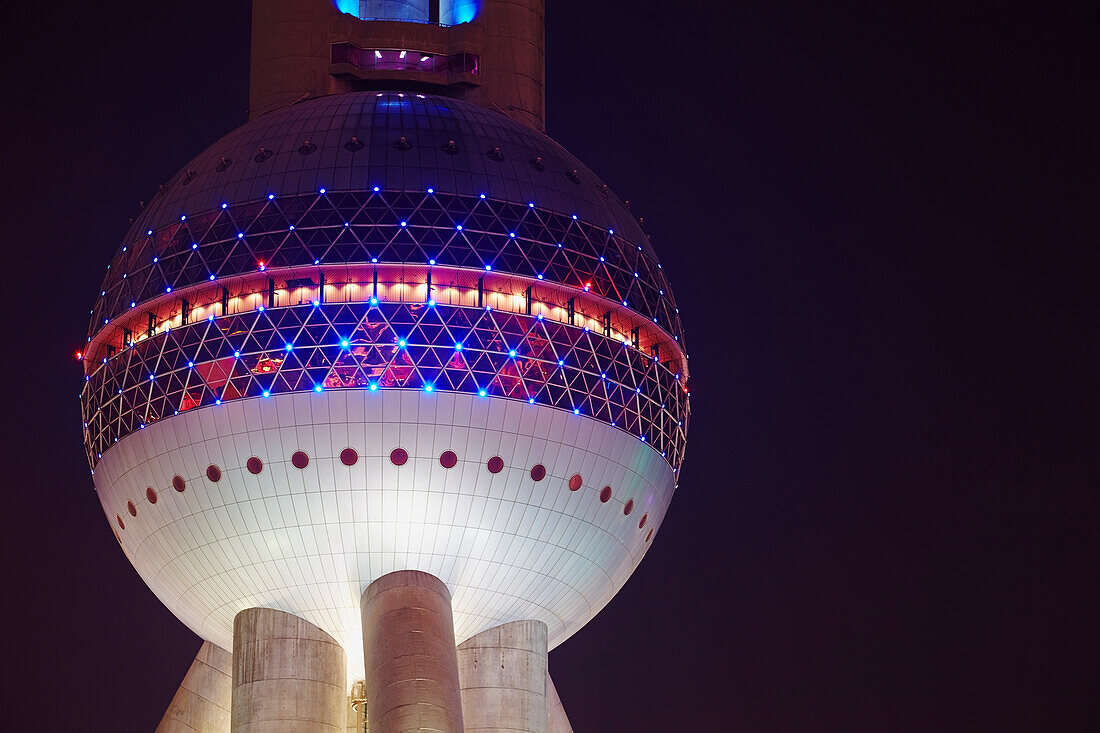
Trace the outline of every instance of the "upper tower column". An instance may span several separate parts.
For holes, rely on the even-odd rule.
[[[544,0],[253,0],[250,94],[250,119],[312,97],[374,89],[399,89],[436,93],[474,102],[497,110],[539,131],[544,131]]]

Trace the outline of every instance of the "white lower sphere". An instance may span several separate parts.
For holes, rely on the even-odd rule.
[[[599,421],[545,406],[445,392],[351,390],[282,394],[196,409],[153,424],[124,438],[104,454],[93,475],[100,500],[132,564],[161,601],[200,637],[231,650],[234,615],[249,607],[276,608],[305,618],[341,641],[349,660],[349,682],[364,677],[359,599],[370,582],[389,572],[413,568],[440,577],[452,592],[456,639],[459,643],[487,628],[514,620],[535,619],[546,622],[552,649],[587,623],[621,589],[652,543],[646,539],[663,518],[675,487],[673,470],[651,446]],[[388,457],[398,446],[408,451],[409,461],[399,468]],[[353,467],[341,463],[340,452],[350,446],[360,455]],[[458,465],[445,469],[438,457],[449,449],[458,455]],[[300,449],[310,457],[304,470],[292,466],[291,455]],[[492,456],[503,458],[505,469],[493,475],[486,466]],[[530,472],[535,463],[546,466],[546,478],[535,483]],[[245,469],[253,455],[264,462],[258,476]],[[212,464],[221,468],[221,481],[208,480],[206,470]],[[567,484],[575,473],[584,478],[580,489],[572,492]],[[187,480],[184,493],[171,488],[176,474]],[[599,500],[604,485],[613,489],[609,502]],[[156,490],[157,503],[147,501],[147,486]],[[623,515],[628,500],[634,500],[631,515]]]

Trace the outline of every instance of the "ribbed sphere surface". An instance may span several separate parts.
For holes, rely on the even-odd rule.
[[[422,191],[431,186],[440,191],[466,194],[484,193],[496,199],[536,203],[542,208],[565,213],[578,213],[583,220],[619,231],[626,239],[646,247],[646,238],[630,212],[582,162],[550,138],[486,107],[445,97],[397,92],[363,92],[330,96],[297,104],[265,115],[233,131],[191,161],[167,183],[167,190],[147,206],[132,228],[128,241],[187,215],[217,208],[223,202],[252,201],[274,192],[280,196],[317,191],[322,186],[334,191],[368,188],[377,184],[389,190]],[[298,150],[308,141],[317,149],[303,156]],[[356,151],[346,147],[354,136],[364,145]],[[266,160],[255,162],[261,148],[272,153]],[[406,151],[394,146],[403,135],[409,145]],[[497,161],[487,153],[499,147],[502,159]],[[455,144],[453,153],[443,150],[452,140]],[[542,171],[530,162],[541,157]],[[576,170],[579,184],[568,176]],[[230,163],[219,172],[223,157]]]
[[[93,312],[83,398],[86,437],[99,499],[133,565],[167,607],[202,637],[229,648],[235,613],[255,605],[294,613],[335,637],[347,652],[351,679],[363,677],[359,599],[363,589],[386,573],[416,569],[441,579],[451,591],[456,641],[520,618],[545,622],[551,648],[577,631],[617,593],[646,553],[672,499],[685,443],[689,410],[679,317],[661,266],[629,211],[584,165],[553,141],[491,109],[431,95],[365,92],[311,100],[261,117],[229,134],[185,166],[140,216],[114,259]]]

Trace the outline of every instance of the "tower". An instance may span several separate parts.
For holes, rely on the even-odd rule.
[[[543,4],[537,0],[255,1],[249,121],[188,162],[143,211],[112,259],[94,307],[84,356],[84,438],[98,496],[123,550],[158,598],[206,642],[159,730],[250,731],[359,729],[371,730],[566,730],[568,725],[546,670],[546,653],[587,623],[621,588],[647,551],[670,503],[683,455],[689,409],[687,360],[678,310],[656,254],[627,208],[588,168],[543,133]]]

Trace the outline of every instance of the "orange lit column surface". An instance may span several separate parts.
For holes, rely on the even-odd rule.
[[[230,730],[231,697],[232,693],[232,654],[211,642],[204,642],[154,733],[225,733]]]
[[[344,650],[331,636],[307,621],[291,614],[269,608],[251,608],[240,612],[234,620],[232,714],[232,733],[344,733],[347,719],[346,678],[347,662]]]
[[[371,584],[363,594],[361,602],[364,635],[363,640],[366,672],[367,718],[371,733],[403,733],[407,731],[440,731],[446,733],[462,733],[464,728],[450,594],[445,584],[430,574],[417,571],[398,571],[383,576]]]
[[[547,626],[540,621],[528,620],[507,623],[484,631],[462,643],[458,648],[458,654],[463,710],[467,733],[548,733],[547,672]]]

